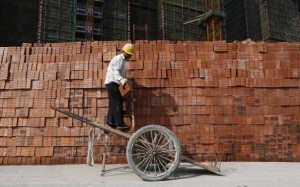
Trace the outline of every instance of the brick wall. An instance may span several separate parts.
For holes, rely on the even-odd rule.
[[[148,124],[160,124],[166,126],[176,133],[181,142],[184,154],[198,161],[206,160],[208,155],[222,151],[224,161],[300,161],[300,61],[299,43],[259,43],[247,42],[233,43],[211,42],[180,42],[173,44],[167,41],[156,41],[150,42],[136,41],[136,53],[132,59],[127,75],[134,78],[136,129]],[[85,163],[87,152],[87,138],[89,126],[51,110],[50,106],[68,108],[73,112],[95,121],[103,123],[107,111],[108,101],[104,85],[104,79],[109,61],[125,43],[123,42],[104,42],[82,43],[70,43],[47,44],[43,46],[25,44],[21,47],[0,47],[0,164],[58,164]],[[109,143],[111,147],[108,163],[126,163],[125,152],[126,140],[113,136]],[[103,149],[102,144],[97,144],[95,148],[96,162],[100,162],[100,153]]]

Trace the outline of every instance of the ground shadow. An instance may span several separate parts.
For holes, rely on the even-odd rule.
[[[124,175],[133,173],[133,172],[130,168],[129,166],[122,166],[124,167],[119,167],[108,169],[101,173],[102,178],[103,177],[107,176],[111,176]]]
[[[216,174],[207,170],[202,169],[191,164],[181,164],[176,171],[172,172],[174,173],[167,179],[170,180],[183,179],[196,177],[204,175],[211,175],[220,176]]]
[[[191,164],[182,164],[165,180],[167,181],[172,180],[176,180],[189,178],[198,177],[204,175],[213,175],[220,176],[207,170],[202,169]],[[130,167],[128,166],[121,166],[123,167],[118,167],[105,170],[105,172],[102,172],[101,175],[103,177],[116,176],[121,175],[134,174]]]

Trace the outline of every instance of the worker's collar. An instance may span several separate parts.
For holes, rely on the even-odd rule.
[[[124,55],[125,54],[121,53],[121,58],[126,61],[128,62],[128,59],[125,59]]]
[[[121,57],[123,60],[126,60],[123,53],[122,52]]]

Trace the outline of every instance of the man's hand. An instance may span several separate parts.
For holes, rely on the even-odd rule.
[[[127,79],[123,78],[123,80],[122,78],[120,82],[123,87],[124,85],[127,81]]]

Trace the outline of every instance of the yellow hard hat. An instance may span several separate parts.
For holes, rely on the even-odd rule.
[[[134,53],[134,49],[133,44],[128,43],[124,45],[122,49],[125,53],[132,55]]]

